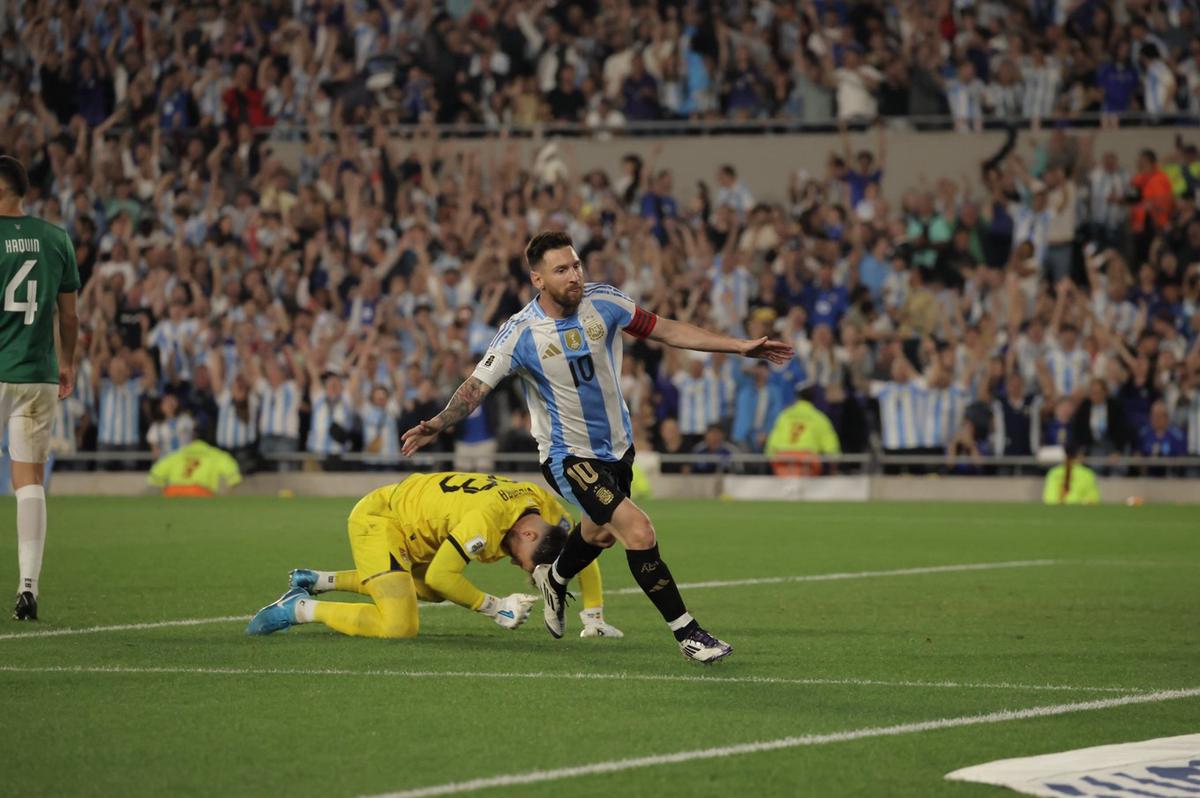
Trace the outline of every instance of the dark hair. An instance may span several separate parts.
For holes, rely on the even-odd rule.
[[[6,155],[0,157],[0,178],[21,198],[25,197],[30,187],[28,175],[23,165],[15,158]]]
[[[570,236],[562,232],[551,231],[538,233],[530,241],[525,250],[526,260],[531,270],[537,268],[541,263],[545,255],[549,251],[573,246]]]
[[[566,543],[568,532],[560,526],[547,524],[547,529],[546,533],[532,555],[532,559],[535,565],[548,564],[554,562]],[[576,534],[581,534],[580,525],[577,524],[574,530]]]
[[[642,170],[644,166],[642,158],[636,154],[631,153],[624,156],[622,161],[632,164],[633,168],[630,184],[626,189],[622,197],[622,201],[627,205],[631,204],[637,199],[641,186],[643,178]]]

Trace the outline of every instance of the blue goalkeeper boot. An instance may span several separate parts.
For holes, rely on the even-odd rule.
[[[247,635],[265,635],[284,630],[295,624],[295,608],[298,601],[308,597],[307,591],[301,588],[293,588],[288,591],[276,601],[259,610],[251,620],[245,630]]]
[[[292,589],[303,589],[310,595],[316,595],[317,591],[318,574],[315,571],[307,569],[293,569],[289,574],[289,587]]]

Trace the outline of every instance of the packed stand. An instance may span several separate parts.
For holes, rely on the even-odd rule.
[[[1159,123],[1200,113],[1200,16],[1194,2],[1044,3],[813,0],[715,4],[696,2],[450,2],[383,0],[271,0],[259,3],[134,2],[42,0],[18,4],[4,34],[7,110],[29,89],[63,125],[77,113],[89,126],[107,129],[150,121],[171,136],[198,126],[244,124],[256,129],[363,122],[464,124],[492,130],[552,123],[581,125],[603,136],[635,123],[677,120],[731,121],[770,120],[817,128],[883,116],[967,130],[1011,120],[1075,119],[1112,126],[1127,117]]]
[[[944,179],[906,192],[899,206],[882,198],[887,156],[884,128],[872,150],[831,153],[825,173],[789,175],[783,204],[760,204],[754,197],[782,187],[746,186],[733,164],[715,168],[711,181],[682,191],[656,163],[659,145],[638,147],[608,171],[580,172],[570,142],[545,144],[527,161],[503,137],[460,152],[427,131],[413,140],[390,137],[384,125],[393,119],[445,118],[436,68],[409,105],[389,108],[361,79],[382,51],[413,59],[409,44],[465,37],[453,47],[418,46],[430,58],[456,52],[524,12],[503,6],[492,29],[473,6],[457,18],[418,4],[409,18],[398,7],[304,6],[161,7],[176,14],[168,28],[152,11],[112,5],[53,16],[57,3],[29,3],[6,41],[0,144],[28,165],[34,185],[27,209],[66,227],[78,245],[84,335],[76,396],[61,405],[54,433],[59,453],[142,451],[160,458],[199,436],[235,453],[245,468],[307,465],[396,467],[399,431],[438,412],[503,321],[531,298],[520,252],[533,231],[558,228],[571,233],[593,279],[612,283],[655,312],[743,336],[783,335],[799,354],[785,369],[630,342],[621,377],[640,451],[687,455],[693,463],[664,458],[663,471],[743,471],[738,452],[767,452],[779,472],[821,470],[810,455],[880,451],[937,456],[956,472],[992,471],[987,458],[1079,442],[1093,455],[1171,457],[1200,451],[1200,226],[1195,203],[1200,157],[1191,143],[1128,164],[1064,129],[1010,141],[966,183]],[[533,452],[523,400],[512,387],[491,399],[435,448],[459,468],[532,468],[533,462],[496,463],[495,452]],[[566,58],[574,41],[551,12],[529,10],[551,43],[533,51]],[[291,169],[272,151],[271,124],[304,142],[300,161]],[[757,17],[736,28],[752,51]],[[561,75],[537,59],[530,80]],[[839,5],[821,5],[834,33]],[[580,56],[573,68],[587,73],[595,62]],[[597,27],[605,18],[588,14],[578,24]],[[760,5],[787,19],[787,6]]]

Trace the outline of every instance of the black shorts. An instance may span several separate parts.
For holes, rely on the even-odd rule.
[[[550,459],[542,464],[542,472],[546,480],[557,492],[571,503],[581,507],[591,520],[599,525],[608,524],[618,506],[630,494],[633,472],[634,450],[631,446],[619,462],[570,456],[560,459]]]

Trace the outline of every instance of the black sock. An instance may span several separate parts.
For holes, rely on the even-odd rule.
[[[575,576],[592,562],[604,551],[604,547],[596,546],[583,539],[580,525],[576,525],[569,535],[562,550],[555,561],[551,570],[551,574],[560,584],[565,585]]]
[[[682,598],[667,566],[660,558],[658,545],[646,550],[626,550],[627,558],[631,572],[635,580],[653,603],[670,627],[677,640],[682,640],[694,629],[698,627],[698,623],[688,614]]]

